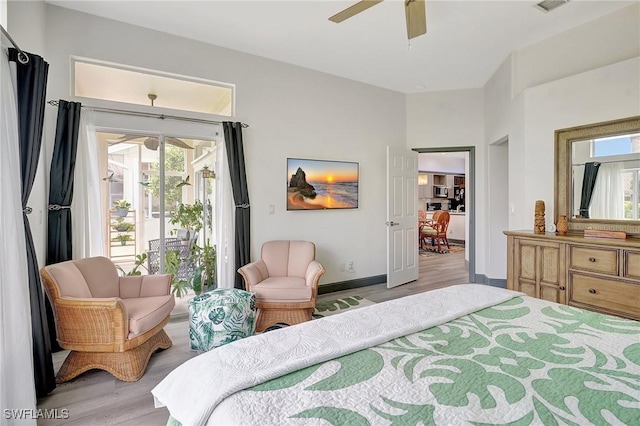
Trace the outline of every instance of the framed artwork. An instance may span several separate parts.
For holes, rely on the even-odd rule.
[[[359,163],[352,162],[291,158],[287,158],[287,210],[349,209],[358,208]]]

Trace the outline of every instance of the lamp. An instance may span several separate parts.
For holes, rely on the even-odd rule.
[[[209,170],[208,168],[209,167],[205,165],[202,170],[201,173],[202,173],[202,177],[206,179],[214,178],[215,180],[215,173],[213,170]]]

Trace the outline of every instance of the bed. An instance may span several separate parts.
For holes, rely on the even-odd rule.
[[[517,292],[469,283],[398,299],[254,336],[221,347],[192,359],[177,368],[152,390],[157,406],[167,406],[171,416],[169,424],[198,425],[286,425],[329,424],[338,425],[435,424],[440,425],[621,424],[640,425],[640,322],[605,315],[531,298]]]

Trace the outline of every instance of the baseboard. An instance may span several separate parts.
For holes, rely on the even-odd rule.
[[[321,285],[318,288],[318,294],[325,294],[345,290],[363,287],[387,282],[387,277],[385,273],[381,275],[361,278],[351,280],[332,283]]]
[[[487,277],[483,274],[476,274],[475,277],[474,283],[483,284],[495,287],[503,288],[507,288],[507,284],[506,279],[501,279],[489,278]]]

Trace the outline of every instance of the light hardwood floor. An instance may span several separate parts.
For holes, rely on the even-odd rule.
[[[189,350],[188,333],[188,324],[186,315],[180,315],[170,321],[165,328],[173,343],[172,347],[164,351],[155,353],[151,358],[145,374],[138,382],[130,383],[119,381],[106,372],[94,370],[83,374],[71,381],[60,385],[48,396],[38,401],[38,409],[69,409],[69,418],[65,420],[45,419],[38,420],[38,425],[134,425],[138,426],[165,425],[168,418],[168,411],[164,408],[158,409],[154,408],[151,390],[173,369],[199,353]],[[352,295],[359,295],[377,303],[409,295],[458,284],[469,283],[463,252],[429,257],[420,256],[420,276],[418,280],[392,289],[387,289],[385,284],[381,284],[326,294],[319,296],[318,300],[329,300]],[[68,352],[64,351],[54,354],[54,367],[57,372]]]

